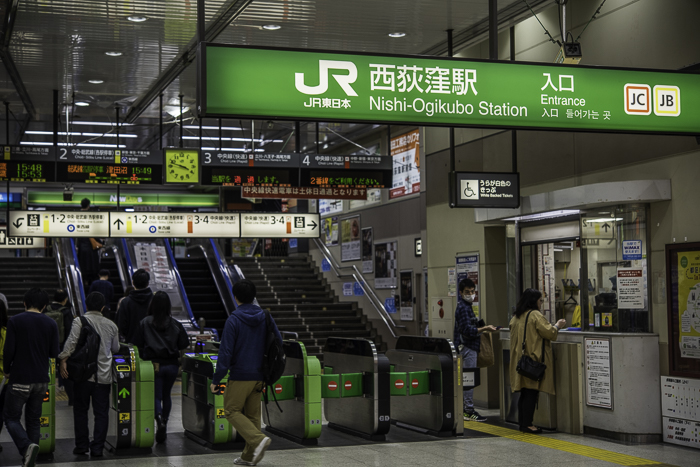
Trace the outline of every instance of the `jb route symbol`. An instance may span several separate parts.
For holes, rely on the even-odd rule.
[[[204,116],[258,117],[307,120],[402,123],[425,125],[467,126],[688,134],[698,134],[700,126],[700,75],[671,72],[575,66],[476,61],[453,58],[405,56],[383,56],[245,47],[203,44],[199,66],[199,107]]]

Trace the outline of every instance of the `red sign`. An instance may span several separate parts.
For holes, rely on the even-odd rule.
[[[404,381],[400,379],[399,379],[394,382],[396,389],[400,389],[404,388]]]
[[[346,381],[344,385],[345,389],[348,390],[352,389],[352,385],[351,381]]]
[[[328,384],[328,389],[331,391],[335,391],[337,388],[337,383],[334,381],[330,381]]]
[[[412,384],[413,389],[418,388],[419,384],[419,381],[417,379],[413,379],[411,384]]]
[[[275,392],[276,394],[280,394],[283,390],[283,388],[281,384],[276,384],[275,387]]]

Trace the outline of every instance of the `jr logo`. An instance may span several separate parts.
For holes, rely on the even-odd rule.
[[[328,89],[329,81],[329,70],[345,70],[349,74],[340,74],[333,73],[333,76],[347,96],[356,96],[358,95],[350,85],[356,81],[358,73],[356,65],[350,61],[319,60],[319,84],[316,86],[309,86],[304,83],[305,80],[304,73],[295,73],[295,85],[297,90],[308,95],[317,95],[325,93]]]

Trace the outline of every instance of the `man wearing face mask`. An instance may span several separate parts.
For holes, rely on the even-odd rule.
[[[476,287],[474,282],[467,278],[460,281],[458,303],[455,313],[454,344],[460,351],[462,358],[463,368],[477,368],[477,359],[480,348],[480,333],[485,332],[494,332],[498,330],[492,325],[483,325],[479,327],[479,322],[472,308],[472,303],[475,299]],[[473,389],[463,392],[464,408],[464,420],[482,422],[487,420],[474,409],[473,400]]]

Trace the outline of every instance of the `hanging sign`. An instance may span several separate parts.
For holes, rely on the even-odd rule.
[[[125,184],[132,185],[155,184],[161,185],[163,181],[162,172],[163,157],[161,151],[112,149],[96,147],[72,147],[59,149],[57,169],[57,180],[61,182],[99,184]]]
[[[202,165],[202,184],[216,186],[271,187],[287,187],[298,186],[299,170],[299,154],[293,153],[283,154],[271,153],[267,154],[261,153],[253,153],[249,154],[211,151],[204,151]]]
[[[6,229],[0,229],[0,249],[20,249],[45,248],[45,242],[44,238],[38,237],[8,237]]]
[[[0,181],[23,182],[56,182],[55,155],[52,147],[30,146],[3,146],[3,156],[0,160]]]
[[[240,213],[164,213],[111,212],[110,217],[110,237],[117,237],[170,238],[174,237],[183,238],[237,238],[241,235],[239,229],[240,219]]]
[[[477,208],[519,208],[520,202],[519,173],[514,173],[454,172],[453,187],[451,191],[451,207]]]
[[[103,212],[79,211],[62,212],[56,211],[10,211],[9,231],[11,236],[36,237],[89,237],[102,238],[109,237],[109,213]]]
[[[282,238],[318,238],[320,235],[320,219],[318,214],[314,213],[245,213],[241,215],[241,237]]]
[[[388,196],[392,199],[420,192],[420,130],[415,130],[391,139],[391,152],[393,168],[393,173],[392,186]]]
[[[697,74],[662,71],[647,71],[552,64],[532,64],[467,60],[447,57],[383,56],[346,53],[203,44],[199,51],[199,86],[198,105],[204,117],[276,118],[302,120],[404,123],[423,125],[463,126],[696,134],[700,121],[700,78]]]
[[[300,186],[307,187],[336,188],[390,188],[392,181],[392,162],[391,157],[371,155],[352,155],[348,156],[336,155],[303,155],[301,161],[301,169]],[[356,199],[366,199],[366,192],[365,197]]]

